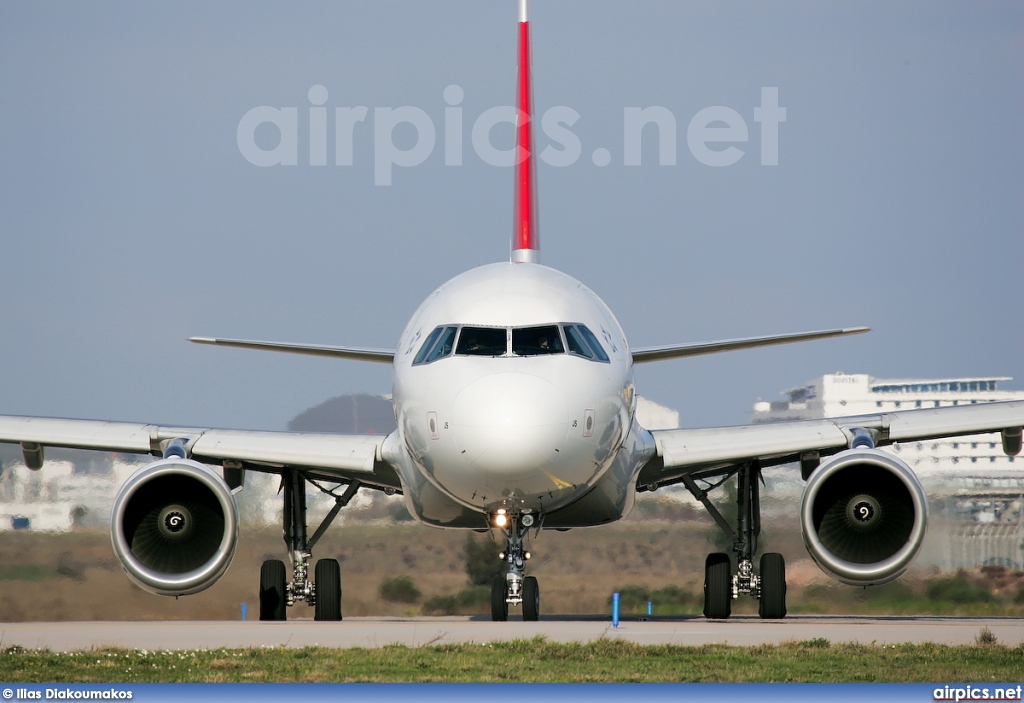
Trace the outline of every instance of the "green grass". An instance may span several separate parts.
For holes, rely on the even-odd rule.
[[[172,652],[152,652],[110,649],[68,653],[10,648],[0,653],[0,680],[15,682],[121,682],[125,683],[158,682],[846,682],[1017,681],[1024,670],[1024,646],[1009,648],[995,644],[973,646],[913,645],[878,646],[830,643],[823,639],[756,647],[639,645],[613,639],[584,644],[558,644],[539,639],[486,644],[459,644],[412,648],[394,645],[377,649],[277,648]]]
[[[994,616],[1024,617],[1024,590],[997,595],[978,578],[959,573],[951,576],[927,580],[911,585],[900,581],[870,588],[852,588],[830,584],[813,585],[801,590],[792,589],[788,598],[788,612],[795,614],[814,614],[837,613],[856,615],[924,615],[988,617]],[[703,606],[702,594],[671,586],[655,590],[635,583],[615,587],[620,594],[621,613],[626,614],[645,614],[648,601],[652,603],[654,615],[700,614]],[[737,613],[753,613],[757,611],[756,601],[745,596],[733,602],[733,611]],[[611,596],[606,604],[610,611]]]
[[[423,613],[429,615],[448,615],[485,613],[489,612],[490,596],[490,589],[482,586],[471,586],[454,595],[443,595],[432,597],[423,604]]]
[[[60,575],[56,569],[40,564],[0,564],[0,581],[42,581],[48,579],[55,578]]]
[[[928,615],[984,617],[989,616],[1007,616],[1020,617],[1024,612],[1024,600],[1009,596],[997,596],[977,582],[962,574],[925,581],[915,589],[900,581],[866,589],[837,588],[831,585],[810,586],[802,593],[800,598],[790,604],[790,613],[823,613],[839,611],[850,614]]]

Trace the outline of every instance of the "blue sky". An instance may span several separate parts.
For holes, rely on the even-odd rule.
[[[345,392],[389,392],[388,367],[191,345],[185,339],[197,335],[391,348],[418,302],[442,282],[468,268],[507,258],[512,214],[512,170],[485,164],[472,149],[471,128],[483,113],[515,99],[515,2],[385,0],[329,3],[5,3],[0,6],[0,233],[4,258],[0,288],[0,412],[275,430],[309,406]],[[582,280],[612,306],[634,347],[866,324],[875,330],[861,337],[645,365],[637,370],[638,392],[679,410],[684,426],[746,423],[752,404],[820,374],[841,371],[886,377],[1013,375],[1024,388],[1021,262],[1024,251],[1024,5],[1013,2],[734,3],[579,0],[534,0],[532,8],[536,109],[572,108],[582,156],[567,166],[539,165],[542,261]],[[376,108],[420,109],[437,129],[437,144],[422,164],[393,170],[392,186],[375,185]],[[237,131],[244,114],[258,106],[297,108],[297,165],[256,167],[240,152]],[[352,166],[334,165],[334,129],[328,134],[328,166],[309,165],[309,89],[320,84],[327,90],[326,109],[367,106],[369,117],[354,128]],[[687,146],[687,126],[701,110],[719,105],[740,116],[749,131],[739,161],[723,168],[704,165]],[[641,166],[624,166],[624,110],[663,107],[677,120],[676,164],[659,166],[655,131],[645,131]],[[779,126],[778,166],[761,164],[761,135],[753,117],[764,87],[776,87],[787,121]],[[463,165],[444,165],[445,88],[462,88]],[[390,134],[398,148],[412,148],[417,132],[405,124]],[[495,148],[508,148],[512,128],[500,125],[491,132]],[[269,150],[277,134],[265,124],[253,138]],[[607,148],[610,164],[599,168],[590,156]]]

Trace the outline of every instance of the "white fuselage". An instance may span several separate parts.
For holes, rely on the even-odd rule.
[[[394,399],[399,430],[385,449],[392,464],[400,466],[410,508],[418,518],[433,524],[457,526],[486,525],[486,516],[500,509],[549,515],[583,498],[617,465],[614,493],[630,493],[610,512],[621,512],[633,503],[629,483],[650,451],[649,441],[625,441],[634,429],[635,398],[631,356],[623,331],[606,305],[589,289],[564,273],[533,263],[499,263],[470,270],[440,287],[420,306],[401,336],[394,363]],[[482,350],[474,337],[479,332],[493,344]],[[426,355],[432,345],[435,349],[432,360]]]

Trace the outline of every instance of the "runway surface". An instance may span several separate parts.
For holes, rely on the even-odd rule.
[[[909,643],[973,644],[981,629],[988,627],[1002,645],[1015,646],[1024,643],[1024,618],[994,618],[791,616],[782,621],[764,621],[754,616],[739,616],[726,621],[710,622],[700,617],[622,621],[616,629],[607,618],[553,617],[536,622],[511,621],[504,623],[465,617],[415,618],[350,618],[336,624],[300,620],[270,623],[233,621],[0,623],[0,649],[17,645],[27,648],[72,651],[109,647],[152,650],[185,650],[227,648],[324,646],[376,648],[394,643],[414,647],[448,643],[480,643],[541,637],[558,642],[586,642],[602,638],[626,640],[640,644],[700,645],[704,644],[757,645],[824,638],[835,644],[849,642],[886,644]]]

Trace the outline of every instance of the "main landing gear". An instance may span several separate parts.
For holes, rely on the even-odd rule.
[[[283,528],[292,567],[292,581],[287,583],[285,564],[280,560],[269,560],[262,562],[259,597],[261,621],[283,621],[287,619],[286,608],[301,600],[315,608],[315,620],[338,621],[342,619],[341,599],[342,593],[339,561],[333,559],[321,559],[316,562],[312,581],[309,577],[309,567],[313,547],[343,507],[349,503],[361,486],[358,481],[351,481],[340,495],[321,488],[335,498],[335,504],[311,537],[307,537],[305,483],[307,479],[298,471],[286,469],[282,476],[284,507]]]
[[[491,612],[493,621],[504,621],[508,620],[509,606],[517,607],[521,605],[524,621],[538,621],[540,612],[540,600],[539,585],[536,577],[524,576],[525,563],[532,555],[524,549],[523,538],[538,518],[529,513],[522,514],[499,511],[494,518],[493,524],[501,528],[506,539],[506,549],[498,555],[509,564],[506,576],[496,578],[492,584],[491,597]]]
[[[732,561],[727,553],[713,553],[708,556],[705,563],[704,598],[704,616],[710,619],[727,619],[731,616],[732,602],[742,594],[747,594],[759,600],[759,617],[766,619],[780,619],[786,617],[786,578],[784,557],[777,553],[766,553],[761,556],[757,573],[753,569],[753,557],[760,532],[760,505],[759,492],[760,466],[755,462],[741,467],[724,477],[737,476],[737,526],[735,531],[707,497],[707,491],[700,488],[694,480],[709,479],[720,474],[705,476],[699,474],[683,476],[682,480],[691,493],[702,503],[722,530],[732,539],[737,565],[737,572],[732,574]],[[720,486],[724,480],[711,488]]]

